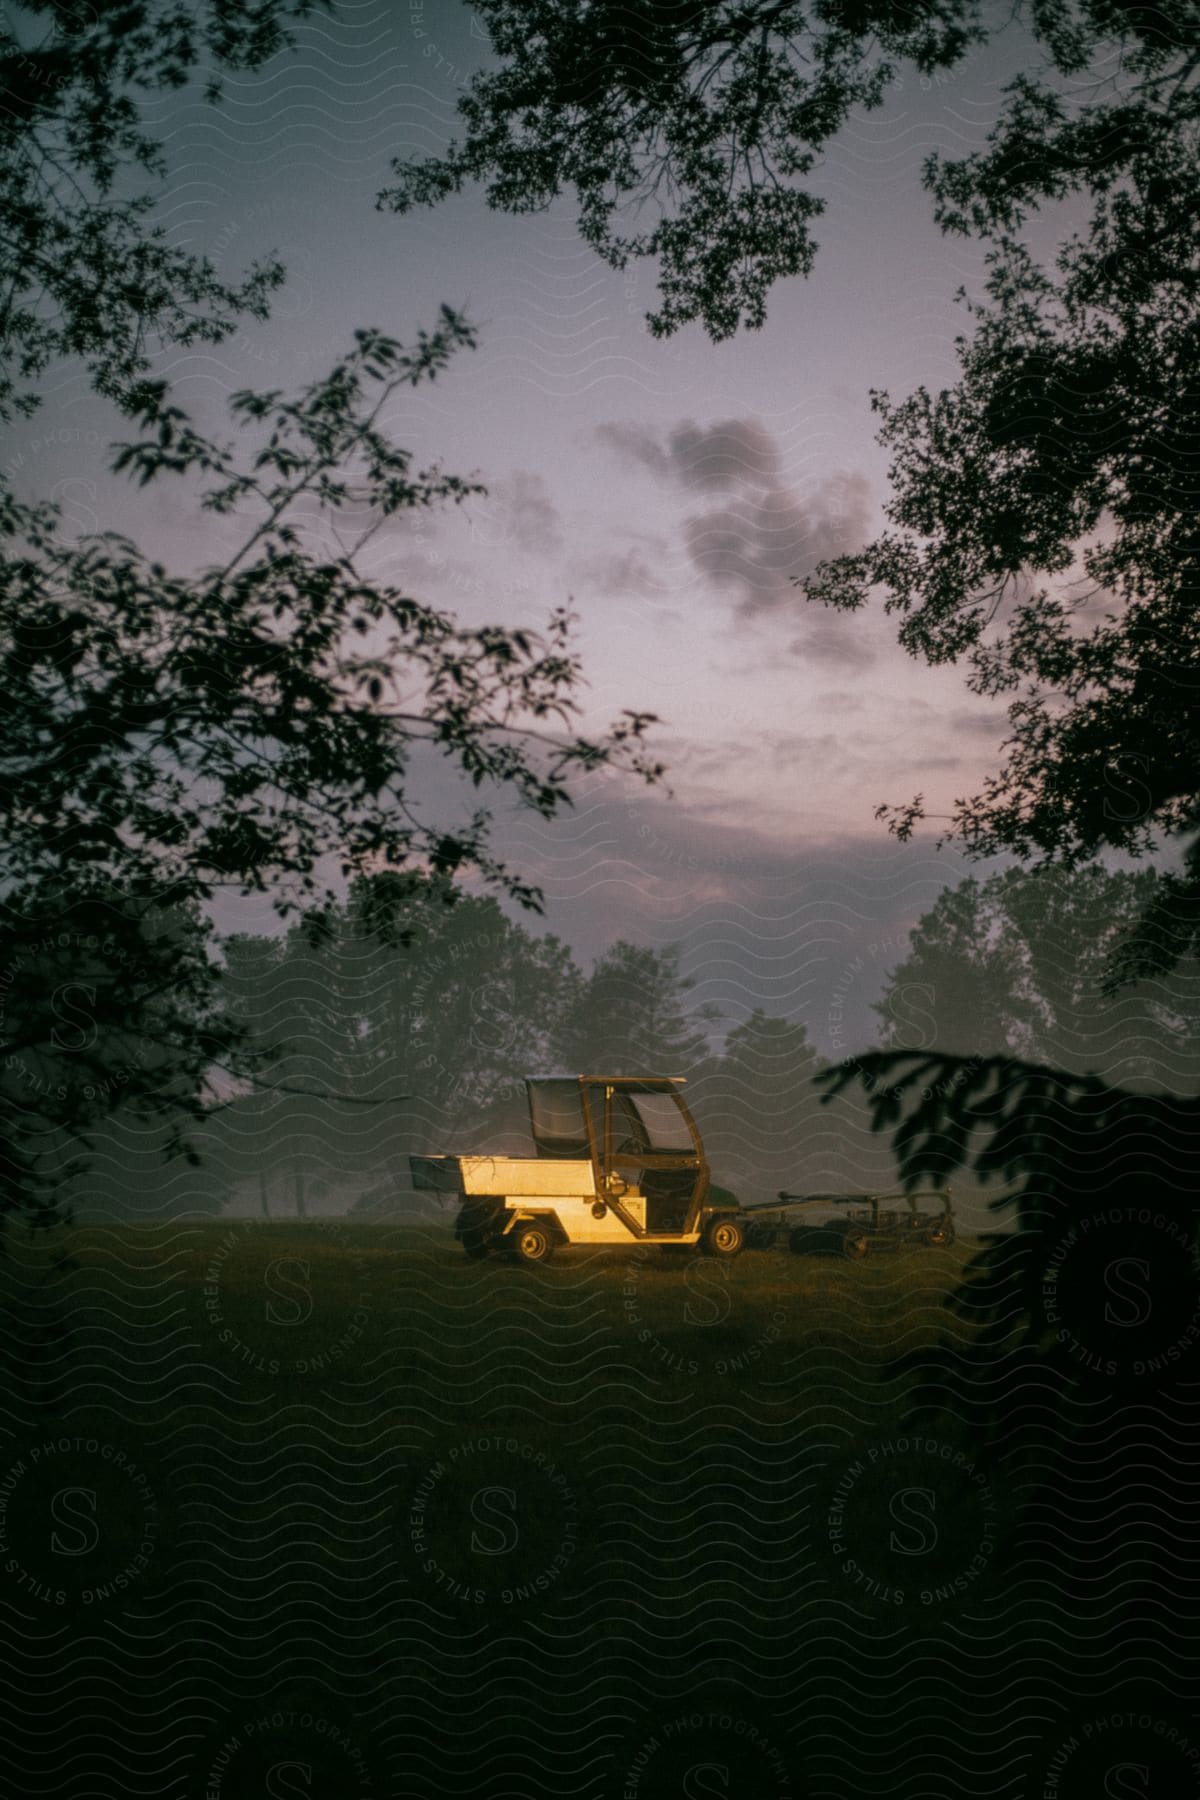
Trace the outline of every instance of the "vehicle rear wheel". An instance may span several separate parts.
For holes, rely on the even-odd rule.
[[[867,1255],[869,1247],[869,1240],[863,1232],[850,1231],[843,1236],[841,1245],[842,1253],[847,1257],[853,1260],[860,1260]]]
[[[553,1253],[554,1240],[548,1228],[538,1223],[530,1222],[516,1226],[509,1239],[512,1256],[519,1262],[526,1264],[535,1264],[547,1261]]]
[[[712,1220],[706,1228],[701,1241],[701,1250],[708,1255],[727,1259],[738,1255],[745,1246],[745,1229],[737,1219],[725,1215]]]
[[[946,1247],[954,1244],[956,1234],[953,1220],[948,1218],[938,1221],[927,1230],[926,1241],[929,1245],[936,1247]]]
[[[487,1240],[481,1232],[474,1231],[468,1233],[464,1233],[461,1240],[464,1252],[470,1260],[483,1260],[489,1253],[489,1246]]]

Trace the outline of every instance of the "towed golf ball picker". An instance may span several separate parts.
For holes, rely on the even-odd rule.
[[[808,1232],[825,1233],[846,1256],[861,1256],[874,1243],[953,1242],[950,1196],[941,1192],[942,1213],[922,1214],[910,1196],[907,1216],[880,1208],[890,1195],[780,1195],[777,1203],[742,1209],[732,1195],[712,1183],[701,1135],[682,1094],[682,1078],[581,1076],[526,1080],[534,1157],[482,1153],[410,1156],[413,1186],[460,1200],[455,1232],[467,1256],[478,1260],[496,1252],[528,1265],[543,1262],[560,1246],[681,1246],[720,1258],[733,1258],[748,1244],[769,1248],[784,1232],[793,1251],[819,1247]],[[801,1209],[814,1203],[858,1203],[858,1209],[832,1226],[806,1226]]]
[[[748,1226],[748,1242],[755,1247],[768,1247],[785,1231],[790,1249],[798,1254],[838,1253],[857,1261],[874,1249],[899,1249],[916,1244],[945,1248],[956,1241],[952,1197],[948,1189],[924,1189],[906,1193],[802,1195],[779,1191],[778,1203],[747,1209],[754,1221]],[[845,1215],[816,1221],[806,1218],[800,1209],[817,1205],[849,1208]],[[923,1210],[919,1203],[925,1198],[941,1202],[937,1211]]]

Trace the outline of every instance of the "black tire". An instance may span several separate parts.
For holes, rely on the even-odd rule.
[[[948,1247],[954,1244],[956,1236],[955,1226],[952,1219],[948,1218],[938,1221],[929,1228],[926,1234],[926,1242],[932,1247]]]
[[[462,1234],[461,1242],[466,1256],[471,1260],[483,1260],[489,1255],[489,1245],[483,1233],[478,1231],[471,1231]]]
[[[739,1255],[745,1246],[745,1229],[739,1220],[729,1215],[720,1215],[710,1221],[703,1233],[700,1246],[703,1254],[727,1260]]]
[[[517,1225],[509,1235],[510,1254],[517,1262],[527,1265],[535,1265],[548,1261],[553,1254],[555,1239],[550,1229],[538,1221],[528,1221]]]
[[[852,1260],[861,1260],[868,1254],[869,1246],[869,1240],[865,1233],[851,1229],[844,1234],[841,1241],[842,1254]]]

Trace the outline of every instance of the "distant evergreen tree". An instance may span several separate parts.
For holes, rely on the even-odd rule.
[[[1113,993],[1107,990],[1117,949],[1146,905],[1159,879],[1154,870],[1111,871],[1092,863],[1072,869],[1010,870],[981,883],[972,878],[945,892],[913,931],[909,953],[895,969],[876,1009],[883,1022],[884,1049],[931,1050],[970,1057],[1008,1054],[1075,1073],[1094,1072],[1115,1083],[1147,1082],[1189,1092],[1200,1076],[1200,976],[1193,958],[1179,964],[1168,983],[1152,978]]]
[[[887,1049],[937,1048],[967,1054],[1005,1053],[1029,1027],[1034,1013],[1024,988],[1019,950],[1010,930],[1002,930],[995,888],[970,877],[942,893],[912,931],[908,954],[891,972],[885,992],[874,1008],[881,1021],[880,1043]]]
[[[681,945],[655,949],[619,940],[598,958],[589,977],[574,988],[552,1034],[558,1062],[563,1072],[636,1075],[681,1075],[695,1081],[713,1061],[707,1031],[720,1015],[713,1005],[697,1005],[690,999],[696,983],[681,973]]]
[[[697,1099],[696,1108],[715,1175],[745,1200],[771,1198],[780,1188],[804,1185],[813,1165],[813,1145],[827,1119],[822,1117],[812,1078],[824,1065],[803,1024],[755,1010],[728,1034],[720,1062]]]

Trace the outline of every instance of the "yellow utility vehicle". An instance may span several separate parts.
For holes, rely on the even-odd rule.
[[[526,1080],[535,1157],[475,1154],[410,1157],[413,1186],[461,1198],[455,1232],[469,1258],[501,1253],[527,1265],[545,1262],[560,1245],[677,1245],[725,1258],[736,1256],[745,1244],[745,1230],[735,1198],[712,1186],[700,1133],[682,1095],[682,1078],[581,1076]]]

